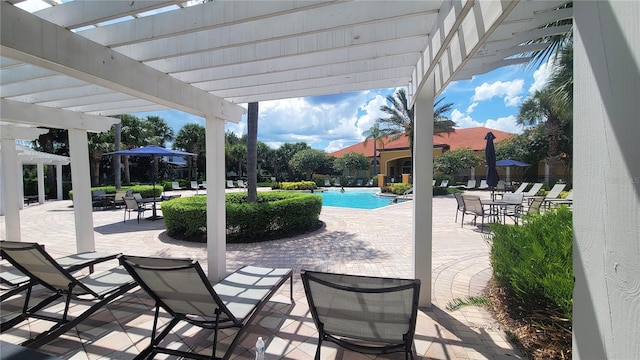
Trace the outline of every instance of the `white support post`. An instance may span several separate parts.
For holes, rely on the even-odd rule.
[[[17,205],[19,201],[19,192],[15,190],[19,187],[18,177],[22,176],[22,172],[15,172],[18,167],[17,155],[15,139],[1,138],[2,148],[0,154],[0,166],[2,166],[2,181],[0,181],[2,187],[5,213],[5,240],[17,241],[21,241],[20,220],[19,207]]]
[[[432,296],[431,292],[432,282],[432,190],[433,168],[433,110],[435,87],[434,77],[430,76],[424,86],[420,89],[420,93],[416,94],[414,128],[414,151],[413,164],[414,174],[413,178],[414,196],[413,206],[414,210],[413,223],[413,261],[414,277],[421,280],[419,305],[423,307],[430,307]]]
[[[57,200],[62,200],[64,199],[63,194],[63,184],[62,169],[62,165],[57,163],[56,168],[56,176],[57,192],[56,190],[57,196]]]
[[[74,214],[76,235],[76,244],[78,252],[95,251],[95,243],[92,212],[93,208],[92,205],[88,146],[87,131],[83,129],[72,129],[68,131],[71,166],[73,197]]]
[[[37,165],[37,174],[38,196],[38,203],[40,204],[44,204],[45,200],[45,196],[44,175],[44,165],[42,162],[38,162]]]
[[[218,118],[212,117],[206,119],[206,154],[207,206],[207,253],[208,275],[210,280],[216,282],[226,276],[226,221],[225,198],[225,181],[224,120]]]

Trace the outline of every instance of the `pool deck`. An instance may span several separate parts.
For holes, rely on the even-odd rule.
[[[267,359],[313,359],[317,342],[317,333],[309,311],[299,273],[303,269],[364,275],[408,278],[412,277],[412,202],[408,201],[373,210],[324,207],[320,217],[326,226],[315,232],[297,237],[254,244],[227,244],[227,271],[231,272],[245,265],[294,269],[294,305],[289,302],[289,286],[285,285],[261,312],[245,333],[230,359],[254,359],[253,347],[258,336],[262,336],[267,346]],[[420,309],[414,343],[418,359],[513,359],[522,357],[509,343],[506,335],[488,311],[481,307],[470,306],[452,312],[445,309],[451,299],[481,294],[491,276],[488,246],[477,227],[467,222],[463,229],[454,221],[457,204],[453,196],[438,196],[433,199],[433,248],[432,307]],[[143,290],[135,288],[58,339],[40,348],[42,352],[70,359],[131,359],[148,345],[153,318],[152,301]],[[182,242],[168,237],[163,221],[141,220],[139,225],[134,218],[123,223],[124,209],[93,212],[96,251],[151,256],[196,258],[206,270],[206,244]],[[73,210],[70,201],[49,201],[44,204],[25,207],[20,213],[23,241],[34,241],[45,245],[48,252],[55,257],[76,253]],[[211,354],[212,332],[185,325],[178,327],[171,346],[183,349],[189,347],[199,353]],[[20,344],[48,324],[42,320],[29,320],[1,334],[0,341]],[[324,343],[321,359],[404,359],[400,354],[381,356],[364,356]],[[17,296],[2,303],[2,318],[19,309],[23,296]],[[229,339],[230,332],[223,331],[220,348],[224,348]],[[0,217],[0,238],[4,239],[4,217]],[[71,316],[83,306],[74,301],[71,310]],[[178,191],[183,196],[194,195],[195,191]],[[117,265],[111,262],[100,266],[96,270]],[[489,192],[473,191],[487,199]]]

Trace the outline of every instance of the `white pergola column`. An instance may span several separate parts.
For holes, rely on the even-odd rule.
[[[56,164],[56,185],[57,200],[63,200],[63,184],[62,169],[62,165],[60,164]]]
[[[44,165],[42,162],[38,162],[37,165],[37,173],[38,195],[38,203],[40,204],[44,204],[45,200],[44,171]]]
[[[214,117],[210,118],[206,117],[206,151],[207,209],[207,252],[208,276],[211,281],[217,282],[226,276],[226,221],[225,198],[225,157],[224,120]]]
[[[432,200],[433,158],[433,128],[434,82],[433,77],[429,77],[424,85],[416,96],[415,107],[414,131],[413,184],[414,190],[413,211],[413,259],[414,278],[420,279],[421,283],[419,305],[423,307],[431,307],[432,261]]]
[[[71,161],[71,168],[74,212],[77,252],[95,251],[95,243],[92,212],[93,211],[91,193],[88,141],[87,138],[87,130],[72,128],[68,130],[69,144],[69,150]]]
[[[19,184],[19,178],[23,173],[14,171],[18,168],[17,153],[15,139],[5,138],[1,138],[2,149],[0,156],[0,166],[2,166],[2,181],[0,181],[2,187],[5,216],[5,232],[6,240],[17,241],[21,241],[20,220],[19,209],[16,205],[19,200],[19,191],[17,191]]]
[[[640,131],[638,95],[640,91],[640,37],[637,20],[640,16],[640,1],[575,1],[574,6],[574,89],[573,116],[575,123],[573,130],[574,161],[573,248],[573,268],[575,279],[573,298],[573,359],[637,359],[640,355],[640,298],[639,294],[640,274],[640,163],[640,146],[637,138]]]

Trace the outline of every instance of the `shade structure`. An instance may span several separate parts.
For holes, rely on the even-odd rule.
[[[496,167],[496,160],[495,149],[493,141],[496,137],[492,132],[488,132],[485,137],[486,143],[485,154],[487,167],[486,178],[487,185],[493,188],[498,184],[499,178]]]
[[[155,163],[156,157],[173,156],[180,156],[184,157],[189,156],[196,156],[196,154],[182,151],[169,149],[153,145],[148,145],[142,147],[105,153],[103,155],[139,156],[142,157],[152,157]],[[153,209],[153,216],[149,219],[156,220],[163,217],[158,216],[156,210],[156,197],[155,192],[156,176],[156,172],[153,170],[153,185],[154,189],[153,196],[154,194]]]
[[[531,165],[529,164],[515,160],[509,159],[503,159],[501,160],[496,161],[496,167],[513,167],[511,166],[518,167],[527,167]]]

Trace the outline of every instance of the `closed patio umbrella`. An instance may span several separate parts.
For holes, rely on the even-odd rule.
[[[184,157],[189,156],[196,156],[196,154],[191,153],[187,152],[169,149],[153,145],[148,145],[142,147],[131,149],[117,151],[113,152],[105,153],[102,155],[121,155],[145,157],[152,157],[154,164],[157,157],[172,156],[180,156]],[[156,197],[155,190],[156,178],[156,174],[154,170],[153,172],[154,202],[152,220],[160,219],[161,217],[156,215],[156,208],[155,203]]]
[[[499,178],[496,167],[496,158],[494,145],[493,141],[496,137],[492,132],[488,132],[485,137],[486,143],[485,154],[487,167],[486,178],[487,185],[492,188],[492,198],[496,185],[498,184]]]

